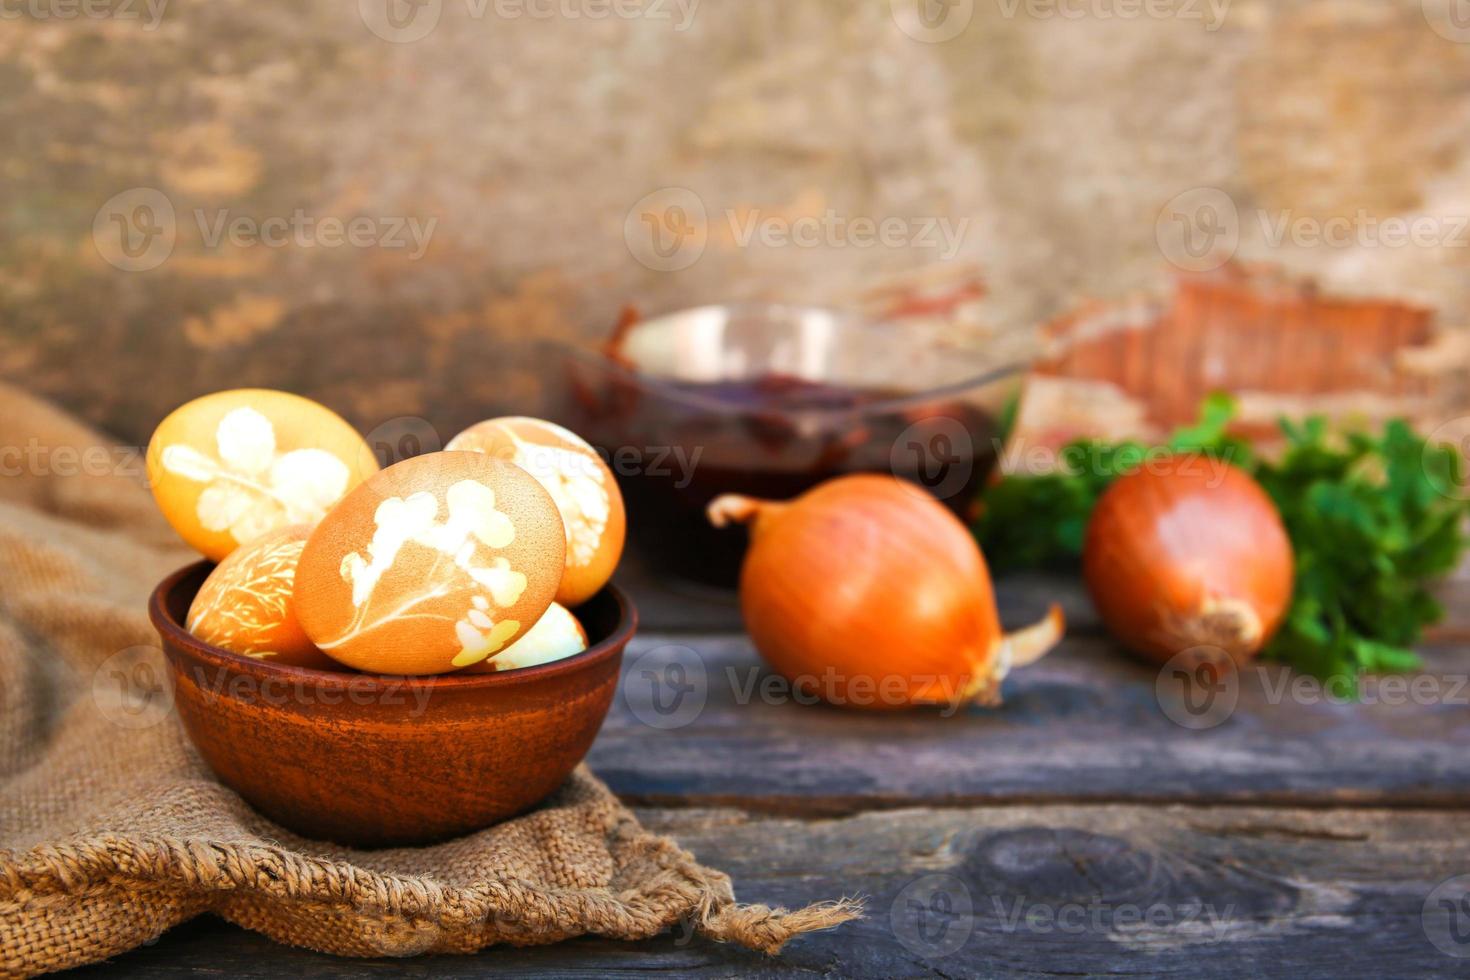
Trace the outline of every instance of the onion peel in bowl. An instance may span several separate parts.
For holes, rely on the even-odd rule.
[[[1001,682],[1011,670],[1035,662],[1060,641],[1065,623],[1057,605],[1036,625],[1007,635],[1002,632],[988,568],[975,539],[950,511],[921,489],[889,476],[866,474],[831,479],[789,502],[776,502],[731,494],[716,498],[706,510],[713,525],[749,524],[752,540],[741,570],[740,597],[745,624],[759,653],[800,692],[842,707],[894,710],[920,705],[998,704]]]

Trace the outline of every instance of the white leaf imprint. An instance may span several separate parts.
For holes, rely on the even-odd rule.
[[[524,438],[508,423],[499,421],[496,425],[513,444],[515,451],[512,461],[530,473],[551,495],[563,519],[567,548],[566,564],[570,567],[589,564],[595,557],[611,515],[611,496],[606,484],[606,474],[599,461],[583,452]],[[568,442],[576,442],[580,437],[559,426],[539,420],[526,420]]]
[[[345,494],[350,476],[347,466],[335,456],[323,450],[310,448],[288,452],[275,460],[270,469],[270,483],[273,493],[284,506],[290,523],[299,523],[309,520],[312,515],[320,516]]]
[[[209,485],[202,493],[196,507],[196,512],[202,526],[209,530],[217,532],[231,531],[238,525],[252,527],[261,522],[250,514],[259,504],[259,498],[250,492],[248,488],[225,482]]]
[[[276,443],[274,428],[269,419],[257,410],[247,406],[232,410],[221,419],[215,431],[219,457],[231,470],[253,476],[261,475],[268,469],[275,455]]]
[[[162,451],[161,462],[165,470],[195,482],[209,482],[222,472],[220,464],[189,446],[180,444],[167,446]]]
[[[195,512],[202,527],[213,532],[229,532],[237,543],[246,543],[276,528],[293,523],[315,523],[345,494],[351,476],[346,464],[332,453],[317,448],[297,449],[278,456],[274,427],[266,416],[249,406],[232,410],[223,417],[216,428],[215,440],[219,456],[218,461],[183,443],[163,447],[160,460],[165,471],[207,485],[198,498]]]
[[[477,662],[500,650],[520,630],[519,620],[494,620],[492,605],[507,609],[518,602],[528,582],[524,574],[513,570],[505,556],[492,556],[487,564],[476,564],[477,544],[492,548],[505,548],[515,540],[515,528],[509,516],[497,509],[494,491],[478,481],[465,479],[452,484],[445,492],[446,517],[439,521],[440,504],[434,494],[423,490],[405,498],[388,497],[374,511],[374,533],[364,552],[347,553],[340,565],[340,576],[351,585],[355,616],[341,634],[318,644],[325,649],[337,648],[371,631],[403,618],[429,618],[450,623],[461,651],[451,661],[456,668]],[[375,608],[375,597],[384,577],[394,569],[404,548],[412,546],[429,549],[436,555],[415,592],[397,594],[400,604],[386,611]],[[468,605],[459,618],[422,608],[431,601],[468,590]]]

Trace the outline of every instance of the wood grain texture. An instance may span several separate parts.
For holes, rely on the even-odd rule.
[[[631,544],[621,561],[615,582],[637,602],[641,631],[646,634],[704,633],[740,634],[743,629],[738,593],[656,574]],[[1097,634],[1103,629],[1079,576],[1069,577],[1028,573],[1011,574],[995,582],[997,602],[1005,626],[1013,629],[1042,618],[1051,602],[1061,604],[1071,634]]]
[[[1099,806],[1041,806],[888,812],[817,821],[765,818],[727,809],[639,812],[649,828],[672,834],[704,861],[730,870],[742,899],[791,905],[845,892],[866,895],[870,914],[863,921],[796,940],[778,960],[673,933],[634,945],[588,940],[532,949],[494,949],[472,957],[434,957],[405,961],[351,961],[272,945],[260,938],[207,918],[164,937],[158,944],[95,967],[90,975],[170,977],[204,973],[245,977],[486,976],[585,977],[671,971],[683,976],[959,977],[1088,975],[1321,977],[1464,976],[1468,961],[1450,956],[1431,943],[1421,912],[1437,883],[1470,869],[1462,816],[1438,812],[1367,810],[1341,813],[1243,808]]]
[[[1077,586],[1034,577],[1008,579],[998,586],[1003,617],[1014,625],[1034,617],[1054,597],[1064,603],[1074,628],[1063,648],[1009,682],[1003,708],[942,718],[923,712],[880,717],[756,699],[741,705],[727,671],[742,684],[767,676],[736,625],[739,609],[729,596],[650,586],[634,562],[619,577],[657,627],[630,646],[619,694],[589,762],[624,797],[645,802],[639,819],[732,875],[740,900],[792,906],[843,895],[865,895],[870,915],[833,932],[803,937],[774,960],[674,933],[632,945],[592,939],[533,949],[495,949],[473,956],[356,962],[288,948],[207,917],[91,971],[95,976],[241,976],[604,977],[664,971],[682,976],[1035,977],[1078,975],[1327,977],[1464,976],[1470,960],[1451,957],[1431,942],[1422,913],[1438,884],[1470,872],[1470,845],[1464,837],[1470,766],[1461,756],[1470,714],[1458,704],[1272,704],[1262,679],[1243,685],[1234,715],[1215,729],[1195,733],[1168,721],[1154,695],[1155,670],[1128,658],[1105,638]],[[679,662],[704,671],[704,707],[673,728],[638,692]],[[1430,667],[1447,676],[1470,669],[1463,649],[1429,650]]]
[[[740,633],[742,626],[738,596],[733,590],[721,590],[655,575],[630,545],[616,574],[619,585],[637,600],[644,633]],[[1050,602],[1062,605],[1070,635],[1102,636],[1105,631],[1081,581],[1080,574],[1009,573],[995,581],[997,601],[1004,622],[1012,629],[1042,617]],[[1437,584],[1434,592],[1445,612],[1442,620],[1426,629],[1424,638],[1426,645],[1470,647],[1470,567]]]
[[[881,717],[790,701],[786,685],[764,668],[745,638],[727,635],[643,635],[628,649],[622,687],[588,762],[617,793],[645,804],[678,806],[731,803],[782,812],[834,814],[875,807],[1015,801],[1118,801],[1277,802],[1295,805],[1470,805],[1470,759],[1461,748],[1470,732],[1470,657],[1460,647],[1427,650],[1429,697],[1370,688],[1356,704],[1311,686],[1298,701],[1292,676],[1278,665],[1249,669],[1242,677],[1234,712],[1215,728],[1194,731],[1172,722],[1155,690],[1160,670],[1129,658],[1110,640],[1086,633],[1071,636],[1045,660],[1008,678],[1000,709],[969,708],[946,718],[936,708]],[[684,702],[673,708],[677,685],[690,687]]]

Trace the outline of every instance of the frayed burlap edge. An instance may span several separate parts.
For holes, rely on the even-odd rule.
[[[540,809],[442,846],[364,853],[295,837],[269,823],[211,777],[176,724],[118,727],[97,687],[112,656],[154,641],[144,608],[148,591],[156,579],[192,559],[158,515],[146,489],[127,473],[63,473],[44,468],[0,481],[0,861],[0,977],[26,976],[90,963],[126,952],[208,911],[283,943],[349,956],[398,956],[442,952],[469,953],[497,944],[536,945],[588,934],[628,940],[647,939],[681,922],[711,938],[773,953],[797,934],[840,924],[859,913],[855,903],[839,902],[794,911],[736,904],[728,876],[703,866],[671,840],[651,833],[583,766]],[[0,383],[0,429],[12,443],[72,448],[80,455],[117,447],[51,407]],[[153,650],[154,670],[162,671],[162,653]]]
[[[105,836],[41,845],[23,853],[0,852],[0,977],[24,977],[90,963],[125,952],[207,911],[280,942],[343,956],[370,957],[476,952],[492,945],[544,945],[587,934],[623,940],[647,939],[683,921],[705,937],[774,955],[794,936],[833,927],[862,915],[861,902],[845,899],[794,910],[736,903],[729,876],[703,866],[671,840],[648,832],[597,780],[581,770],[575,795],[595,794],[588,806],[609,810],[608,848],[630,880],[628,889],[558,889],[521,881],[487,881],[472,887],[448,887],[428,879],[369,871],[345,861],[310,857],[284,847],[255,842],[233,844],[201,839]]]

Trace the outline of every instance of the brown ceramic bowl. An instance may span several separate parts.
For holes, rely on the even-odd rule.
[[[529,809],[556,789],[588,752],[613,699],[623,650],[636,629],[637,615],[630,601],[611,585],[576,610],[592,642],[587,652],[557,662],[500,673],[408,678],[292,667],[238,656],[194,638],[183,626],[190,603],[213,565],[202,561],[174,573],[155,588],[149,614],[162,639],[180,717],[191,740],[218,777],[269,818],[302,835],[357,846],[418,845],[471,832]]]

